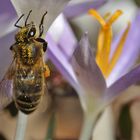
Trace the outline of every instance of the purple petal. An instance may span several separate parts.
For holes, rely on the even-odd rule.
[[[101,92],[102,94],[106,88],[106,85],[105,80],[100,70],[95,61],[95,59],[92,51],[91,50],[89,42],[87,35],[86,33],[82,38],[80,42],[78,47],[76,49],[72,58],[71,62],[74,70],[77,76],[77,80],[78,80],[81,86],[81,87],[85,93],[91,93],[91,95],[100,96],[101,96]],[[94,94],[95,92],[96,94],[96,95]]]
[[[64,28],[63,26],[63,31],[59,39],[58,46],[59,44],[59,49],[61,49],[61,51],[62,51],[65,56],[66,54],[66,58],[70,58],[72,55],[77,44],[78,43],[76,38],[70,26],[65,17],[64,16],[63,21],[64,25],[63,23]]]
[[[16,15],[17,15],[15,10],[10,0],[3,0],[2,3],[2,5],[0,9],[0,15],[3,14],[7,15],[9,18],[9,22],[10,20],[11,19],[16,17]]]
[[[1,30],[0,34],[0,38],[1,38],[7,35],[16,30],[16,27],[15,29],[14,25],[16,21],[15,19],[11,19],[9,22],[9,17],[8,17],[5,15],[0,15],[0,32]]]
[[[15,29],[14,25],[15,21],[16,16],[17,18],[16,12],[13,6],[9,0],[6,0],[2,2],[2,5],[0,9],[0,37],[2,37],[8,34],[9,33],[13,32]]]
[[[62,13],[55,21],[50,28],[48,32],[59,47],[59,48],[64,55],[65,55],[66,59],[69,59],[72,55],[75,48],[78,42],[69,24],[67,20]]]
[[[104,95],[104,100],[107,102],[109,102],[113,100],[121,94],[121,92],[125,90],[130,86],[134,84],[135,84],[140,81],[140,65],[138,66],[125,75],[123,76],[108,88]]]
[[[136,18],[132,24],[131,28],[130,30],[125,44],[124,47],[122,54],[111,74],[109,78],[111,79],[108,80],[110,84],[112,83],[126,73],[130,68],[131,67],[133,66],[138,57],[140,48],[140,42],[139,44],[140,40],[139,38],[140,34],[140,30],[139,26],[140,22],[140,12],[139,12]]]
[[[49,44],[48,51],[47,53],[49,58],[58,69],[61,73],[66,79],[67,80],[69,81],[72,86],[76,88],[77,84],[77,82],[75,76],[75,75],[72,68],[70,64],[65,57],[61,51],[60,49],[59,51],[59,46],[57,46],[49,34],[48,33],[46,39],[48,42],[48,46]]]
[[[73,18],[80,15],[87,13],[89,9],[93,8],[96,9],[100,7],[104,4],[105,4],[107,0],[95,0],[97,1],[89,0],[91,1],[83,2],[76,4],[70,5],[65,8],[64,13],[67,18]]]
[[[9,49],[10,47],[14,42],[14,38],[15,32],[13,32],[9,34],[8,35],[1,38],[0,39],[1,44],[0,53],[0,62],[1,60],[0,67],[0,79],[2,79],[4,75],[8,68],[8,67],[12,61],[13,57],[12,58],[12,53]]]

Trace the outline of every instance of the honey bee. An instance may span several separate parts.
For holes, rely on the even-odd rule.
[[[43,33],[43,26],[44,18],[47,13],[46,11],[42,17],[39,27],[39,33],[37,36],[35,25],[33,21],[29,23],[28,22],[29,17],[32,11],[33,10],[29,11],[28,15],[25,21],[25,25],[23,27],[18,25],[17,25],[24,15],[24,14],[16,21],[15,26],[15,27],[19,28],[19,30],[15,36],[15,42],[10,48],[10,49],[13,53],[13,60],[11,64],[3,78],[0,83],[0,106],[1,110],[3,108],[10,103],[10,101],[14,100],[16,107],[21,111],[26,114],[29,114],[36,110],[40,102],[41,98],[45,91],[46,82],[45,81],[46,77],[50,76],[50,71],[48,67],[45,63],[43,59],[43,55],[46,51],[47,47],[47,42],[42,38],[41,37]]]

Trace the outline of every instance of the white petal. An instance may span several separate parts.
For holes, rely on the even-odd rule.
[[[102,94],[106,89],[106,85],[105,80],[97,64],[96,64],[94,56],[89,43],[88,40],[87,34],[85,34],[81,40],[79,45],[76,49],[72,58],[72,60],[71,62],[74,70],[77,77],[77,79],[81,86],[81,93],[78,95],[82,95],[81,100],[82,105],[84,109],[84,110],[88,110],[93,111],[95,106],[97,107],[97,103],[99,106],[99,103],[102,96]],[[102,105],[102,103],[100,103],[101,107]]]
[[[44,27],[45,31],[48,30],[48,29],[54,20],[62,10],[64,7],[70,0],[11,0],[11,1],[17,12],[18,16],[22,16],[20,15],[25,14],[24,19],[25,20],[30,10],[32,10],[31,17],[30,15],[29,20],[28,22],[32,21],[38,26],[40,23],[40,19],[41,21],[42,16],[46,11],[48,12],[44,20]],[[20,25],[24,26],[24,22],[20,23]]]
[[[53,38],[53,40],[57,43],[59,40],[62,34],[64,29],[64,23],[65,25],[64,21],[64,17],[62,13],[61,15],[58,16],[50,28],[49,31],[48,31]]]

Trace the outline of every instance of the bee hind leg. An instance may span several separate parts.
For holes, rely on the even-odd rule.
[[[44,70],[45,68],[44,73],[45,78],[49,77],[50,75],[50,70],[48,66],[49,65],[45,65]]]

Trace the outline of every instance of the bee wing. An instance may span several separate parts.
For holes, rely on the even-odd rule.
[[[44,87],[44,92],[41,98],[41,102],[38,108],[39,112],[42,113],[49,112],[49,111],[51,107],[51,97],[48,93],[48,90],[47,85],[45,80]]]
[[[8,69],[3,78],[0,82],[0,110],[1,110],[9,104],[12,100],[12,96],[13,82],[13,78],[15,71],[15,60],[13,60]]]
[[[47,108],[45,108],[47,112],[51,112],[50,111],[52,107],[52,97],[49,93],[47,82],[45,81],[44,89],[45,87],[44,94],[44,106]]]

